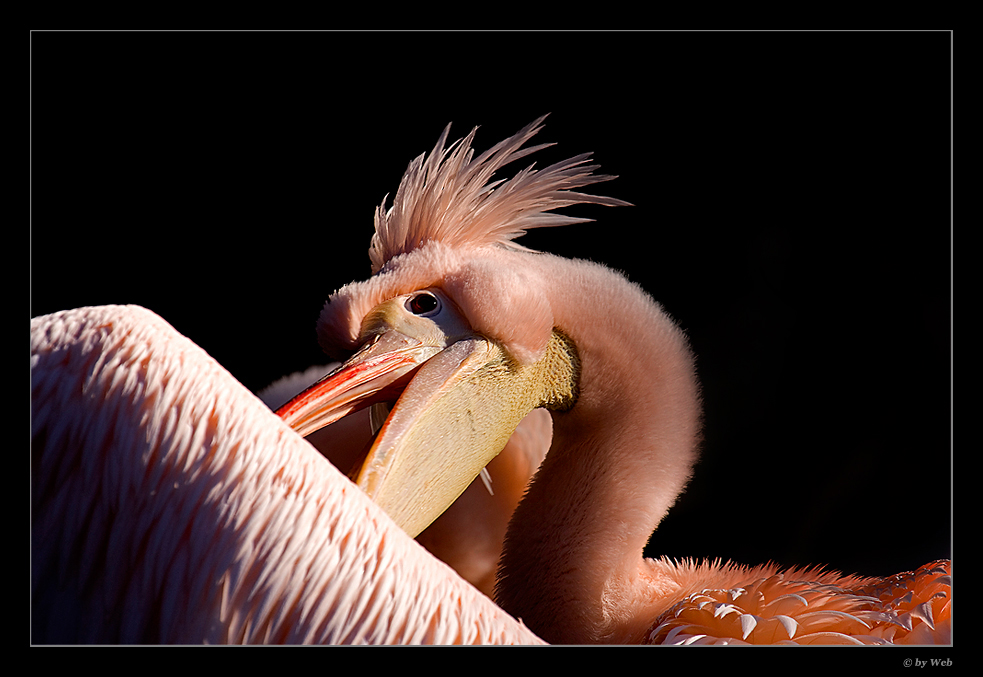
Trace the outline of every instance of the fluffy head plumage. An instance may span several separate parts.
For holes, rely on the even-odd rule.
[[[621,206],[630,204],[618,199],[578,192],[573,189],[616,178],[592,173],[598,165],[587,164],[588,152],[537,170],[531,164],[508,179],[492,179],[503,166],[553,144],[522,146],[542,128],[543,116],[475,158],[471,146],[477,127],[465,137],[445,147],[451,125],[444,129],[433,150],[414,159],[405,171],[391,208],[385,210],[385,199],[375,213],[375,230],[369,251],[373,275],[369,280],[348,284],[330,297],[321,312],[317,328],[320,345],[335,358],[356,347],[361,320],[370,309],[394,296],[433,286],[445,287],[478,331],[507,343],[520,360],[532,359],[547,344],[551,314],[536,312],[536,322],[517,327],[508,325],[520,315],[527,320],[533,307],[543,310],[544,298],[530,298],[530,287],[515,277],[520,274],[502,265],[501,256],[511,251],[529,251],[513,241],[528,229],[581,223],[591,219],[552,214],[552,210],[580,203]],[[479,268],[486,274],[497,271],[492,291],[474,281]]]
[[[430,155],[422,154],[411,162],[402,178],[391,209],[386,210],[384,201],[375,212],[375,231],[369,252],[374,274],[395,256],[412,251],[431,241],[437,241],[454,248],[496,245],[522,250],[513,240],[531,228],[567,225],[591,220],[549,213],[553,210],[579,203],[626,206],[623,200],[577,192],[572,189],[617,178],[609,175],[593,175],[597,165],[586,164],[591,154],[585,153],[538,170],[531,164],[509,179],[491,180],[496,171],[517,160],[554,144],[547,143],[525,148],[521,147],[543,127],[544,115],[475,158],[471,146],[477,126],[467,136],[445,147],[451,125],[444,129]]]

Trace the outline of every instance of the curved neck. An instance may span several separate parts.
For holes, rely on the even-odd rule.
[[[561,299],[552,299],[555,324],[575,342],[582,362],[579,400],[570,412],[554,413],[553,445],[509,525],[496,599],[507,610],[548,641],[564,643],[629,642],[639,633],[638,623],[646,619],[642,608],[653,593],[642,552],[650,536],[688,481],[695,460],[699,429],[700,406],[693,359],[682,331],[643,290],[606,268],[580,261],[565,261]]]

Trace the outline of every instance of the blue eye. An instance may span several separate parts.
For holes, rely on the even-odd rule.
[[[439,310],[441,305],[439,300],[434,294],[425,291],[417,294],[406,301],[406,308],[415,315],[423,316],[431,314]]]

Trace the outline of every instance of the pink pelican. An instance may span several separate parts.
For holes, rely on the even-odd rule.
[[[386,419],[354,475],[361,492],[209,358],[146,311],[129,308],[81,309],[32,321],[33,628],[38,636],[59,641],[499,642],[620,643],[945,643],[951,630],[950,564],[945,560],[884,580],[819,571],[644,559],[643,546],[691,477],[700,433],[700,401],[693,359],[684,333],[642,289],[602,265],[525,250],[513,240],[528,228],[563,225],[576,220],[547,213],[576,202],[616,205],[622,202],[573,190],[611,177],[594,175],[585,155],[495,181],[497,169],[542,147],[522,147],[541,128],[539,120],[475,158],[470,146],[474,133],[445,149],[446,129],[432,153],[411,163],[389,210],[379,209],[370,253],[374,276],[335,292],[318,322],[320,342],[329,354],[350,356],[338,370],[293,399],[278,413],[304,436],[361,407],[372,406]],[[550,411],[554,428],[550,449],[509,523],[496,592],[499,608],[411,541],[451,504],[503,447],[525,416],[538,407]]]

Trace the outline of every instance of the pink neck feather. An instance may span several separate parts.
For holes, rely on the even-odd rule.
[[[571,412],[554,414],[554,444],[514,516],[502,562],[497,601],[548,641],[570,643],[625,640],[638,631],[631,620],[646,616],[637,610],[652,582],[646,581],[642,553],[647,540],[690,478],[699,436],[700,403],[693,359],[682,331],[640,288],[600,265],[544,256],[527,257],[546,279],[547,288],[559,290],[552,299],[555,325],[573,339],[582,359],[581,395]]]

